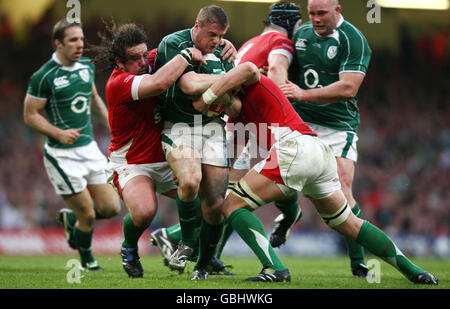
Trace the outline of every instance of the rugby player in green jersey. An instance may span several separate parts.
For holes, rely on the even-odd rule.
[[[68,244],[79,251],[82,267],[87,270],[101,270],[91,251],[91,245],[95,219],[109,218],[115,216],[120,210],[119,198],[110,185],[106,183],[106,175],[104,170],[107,160],[98,147],[94,139],[91,117],[91,107],[99,116],[104,125],[108,127],[107,108],[98,94],[94,82],[95,69],[90,59],[82,57],[84,45],[84,37],[81,24],[69,22],[64,18],[54,25],[52,38],[55,46],[55,51],[50,59],[37,71],[31,76],[24,104],[24,122],[35,130],[47,136],[44,148],[44,165],[49,178],[57,194],[61,196],[70,209],[61,209],[57,217],[59,222],[64,225]],[[47,117],[42,114],[44,110]]]
[[[220,7],[212,5],[202,8],[199,12],[195,23],[192,28],[179,31],[166,36],[159,44],[155,64],[157,70],[185,48],[194,47],[202,51],[207,64],[199,66],[190,66],[177,82],[160,97],[163,104],[164,129],[162,136],[162,143],[166,158],[178,181],[178,185],[176,201],[178,208],[181,230],[181,240],[176,250],[169,259],[168,264],[171,269],[183,271],[186,265],[187,259],[192,258],[195,243],[194,232],[200,224],[199,212],[201,207],[202,218],[199,244],[200,248],[199,263],[207,263],[211,261],[203,261],[201,251],[203,245],[205,250],[215,250],[210,244],[216,244],[219,239],[210,239],[209,235],[217,235],[216,230],[222,231],[222,223],[214,219],[220,212],[228,182],[229,161],[223,120],[219,116],[223,110],[222,106],[213,105],[204,113],[196,111],[192,105],[192,96],[201,95],[220,74],[228,71],[233,68],[233,63],[222,56],[223,47],[219,43],[228,30],[229,24],[227,15]]]
[[[356,95],[366,73],[372,52],[366,39],[360,31],[344,19],[341,13],[341,7],[337,0],[308,0],[308,6],[309,22],[304,23],[294,34],[293,41],[296,51],[296,58],[299,71],[297,84],[288,81],[280,87],[286,96],[290,98],[295,109],[306,123],[331,147],[337,159],[339,178],[342,185],[342,189],[355,215],[361,219],[361,211],[352,193],[352,186],[357,158],[356,143],[358,139],[357,128],[360,121]],[[364,262],[364,252],[362,247],[351,239],[346,238],[352,273],[359,277],[366,277],[368,269]]]
[[[267,65],[267,76],[279,84],[285,83],[288,75],[288,68],[294,56],[294,48],[291,38],[295,28],[300,24],[301,20],[300,8],[294,3],[286,2],[278,2],[271,5],[267,20],[263,22],[265,26],[262,34],[252,38],[242,45],[238,52],[235,65],[249,61],[262,68]],[[275,205],[285,214],[280,215],[282,219],[286,217],[291,220],[282,220],[283,225],[277,224],[277,233],[272,235],[271,242],[274,247],[278,247],[286,241],[291,228],[301,217],[301,210],[297,205],[298,195],[294,194],[290,197],[281,201],[276,201]],[[181,237],[180,224],[171,227],[158,229],[151,234],[152,242],[157,245],[167,262]],[[208,271],[209,274],[230,274],[220,260],[223,249],[233,230],[230,224],[224,223],[224,231],[221,237]],[[228,191],[234,186],[235,182],[244,176],[250,168],[250,155],[248,151],[250,145],[248,144],[238,157],[230,170],[229,178]],[[227,141],[232,135],[227,132]]]

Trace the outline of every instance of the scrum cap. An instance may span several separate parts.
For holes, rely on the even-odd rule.
[[[284,30],[287,32],[289,38],[291,38],[296,27],[301,21],[301,16],[300,9],[295,3],[287,2],[277,2],[272,6],[268,17],[268,21],[263,22],[267,25],[270,25],[282,28]]]

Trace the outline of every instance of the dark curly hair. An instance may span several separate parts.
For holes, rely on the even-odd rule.
[[[280,27],[286,31],[289,38],[293,37],[293,33],[297,24],[301,22],[301,17],[300,8],[295,3],[289,2],[277,2],[270,7],[270,11],[268,16],[268,20],[263,22],[266,26],[270,25]]]
[[[92,45],[86,50],[89,52],[93,52],[96,54],[92,59],[101,72],[102,71],[113,69],[116,67],[116,58],[124,63],[128,60],[126,52],[126,49],[143,43],[148,44],[148,37],[143,29],[139,26],[133,23],[128,23],[117,26],[113,20],[110,25],[105,23],[105,29],[103,33],[99,32],[98,34],[101,40],[100,45]]]

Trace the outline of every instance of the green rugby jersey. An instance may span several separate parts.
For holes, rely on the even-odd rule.
[[[346,72],[357,72],[366,73],[372,52],[366,39],[361,32],[341,16],[340,20],[334,33],[327,37],[320,37],[315,32],[311,22],[304,23],[295,33],[293,39],[296,51],[296,60],[299,68],[298,85],[305,90],[327,86],[339,80],[339,73]],[[357,97],[352,99],[333,103],[326,103],[299,101],[292,101],[294,107],[304,121],[313,123],[338,130],[357,132],[360,119],[359,111],[357,105]]]
[[[45,107],[48,121],[55,126],[61,129],[81,129],[79,138],[71,145],[62,144],[58,140],[48,137],[46,142],[49,146],[57,148],[70,148],[77,147],[89,144],[94,139],[91,118],[91,103],[92,87],[94,80],[95,67],[89,58],[83,57],[71,67],[63,66],[54,52],[51,59],[45,63],[42,67],[31,76],[27,90],[27,94],[35,98],[48,100]]]
[[[184,94],[178,86],[174,84],[160,96],[163,106],[163,111],[164,119],[174,123],[182,122],[190,125],[194,125],[194,116],[202,114],[202,123],[205,124],[213,119],[195,110],[192,105],[192,101],[188,95]],[[177,55],[185,48],[194,47],[192,36],[192,29],[186,29],[171,34],[163,38],[157,49],[155,64],[156,71],[157,70]],[[218,46],[214,53],[203,55],[207,63],[197,67],[192,67],[196,73],[211,74],[220,74],[231,70],[234,66],[234,64],[222,59],[220,55],[223,49],[223,46]]]

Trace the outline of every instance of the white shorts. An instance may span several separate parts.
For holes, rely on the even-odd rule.
[[[317,199],[321,199],[327,197],[341,188],[337,172],[337,165],[335,157],[331,150],[326,144],[316,137],[308,135],[303,135],[297,131],[293,131],[282,138],[272,146],[269,156],[255,165],[253,169],[257,172],[276,182],[287,197],[297,191],[302,192],[305,196]]]
[[[217,117],[209,123],[205,125],[190,126],[184,123],[177,123],[175,124],[165,121],[165,127],[162,132],[162,146],[166,156],[174,149],[183,145],[195,149],[200,155],[201,163],[222,167],[230,167],[230,162],[224,126],[224,121],[220,118]]]
[[[79,193],[85,189],[88,184],[106,184],[106,179],[105,168],[107,163],[107,159],[100,150],[96,142],[93,141],[87,145],[79,147],[64,149],[54,148],[45,144],[44,149],[44,165],[49,179],[58,195],[66,195]]]
[[[147,164],[130,164],[118,163],[110,161],[108,163],[106,172],[108,179],[106,180],[112,185],[122,198],[122,191],[128,181],[137,176],[141,175],[146,176],[153,180],[155,184],[155,189],[158,194],[162,194],[169,191],[178,188],[173,179],[173,173],[168,163],[166,162],[162,162]]]
[[[234,162],[232,166],[232,169],[239,170],[249,170],[251,166],[251,161],[250,150],[249,152],[251,140],[249,139],[245,146],[242,150],[239,155]],[[230,149],[234,149],[231,147],[235,147],[234,142],[234,132],[232,131],[226,131],[226,138]],[[230,153],[234,153],[231,150]]]
[[[327,144],[332,150],[335,156],[349,159],[355,162],[357,161],[357,145],[358,137],[356,133],[352,131],[342,131],[336,130],[326,127],[311,123],[306,123],[313,131],[317,133],[319,138]]]

